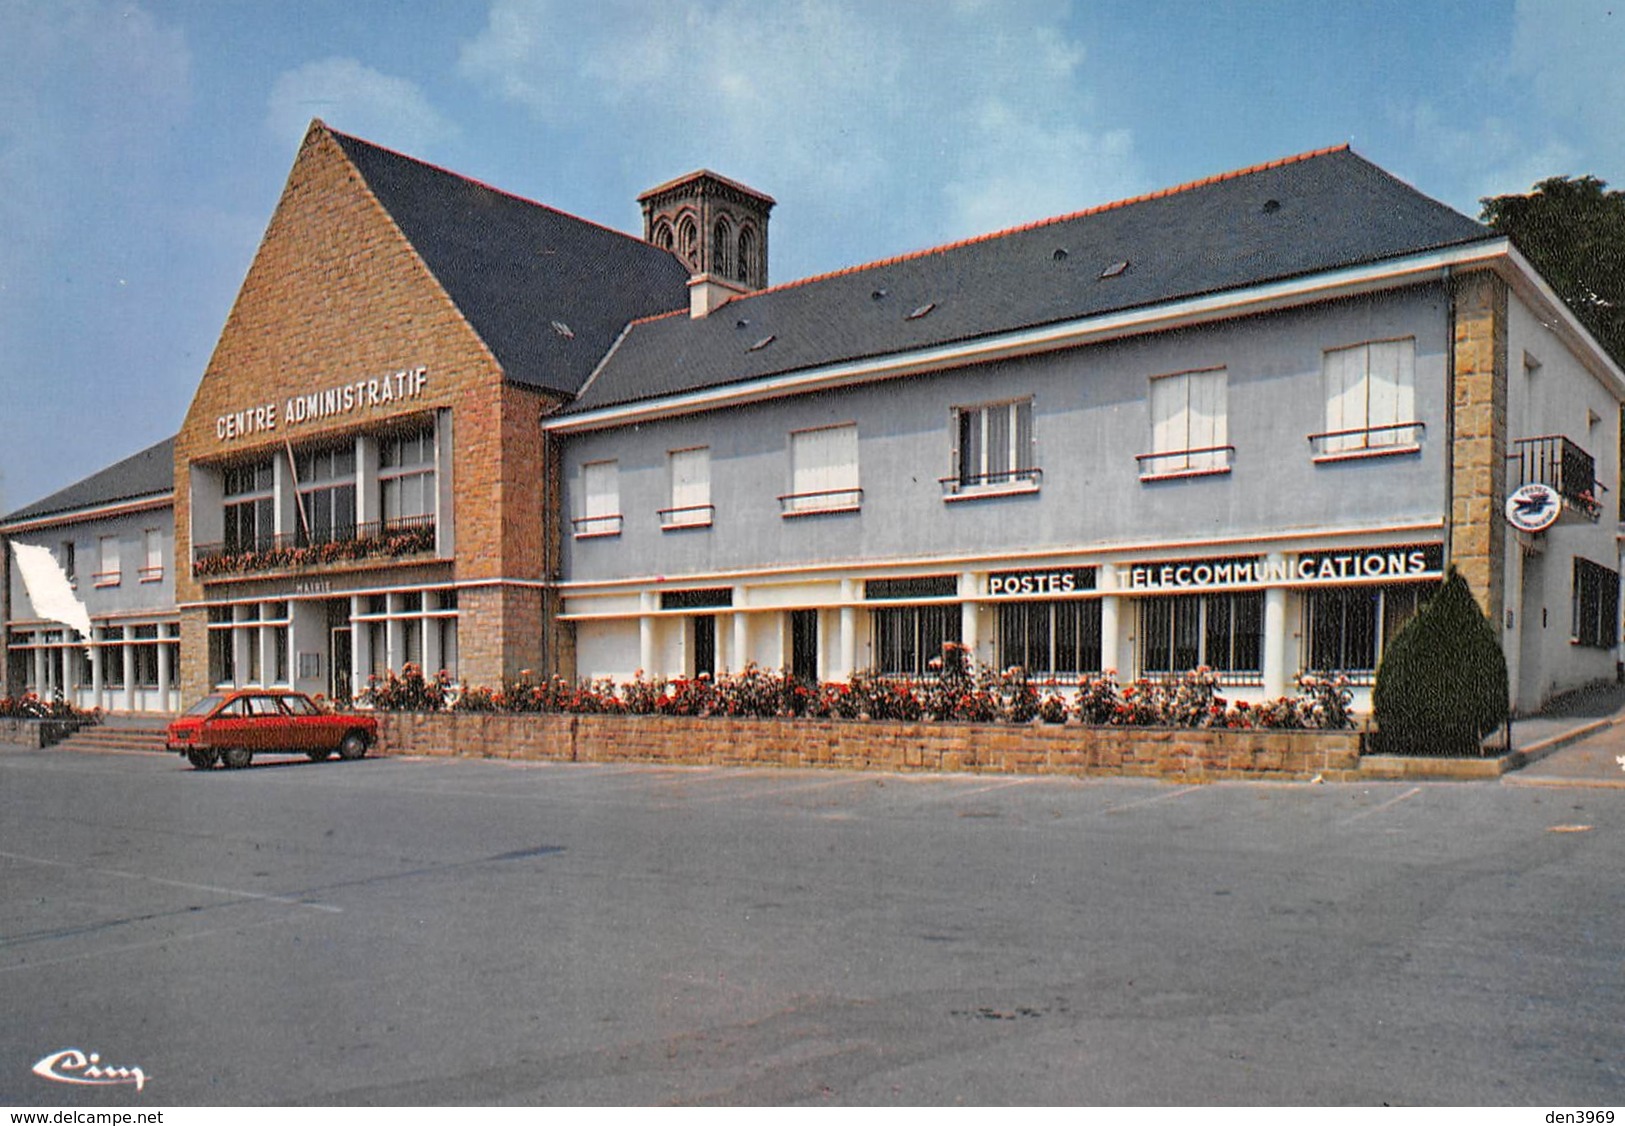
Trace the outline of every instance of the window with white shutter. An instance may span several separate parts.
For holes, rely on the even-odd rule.
[[[580,513],[573,521],[575,537],[618,535],[622,529],[617,461],[607,460],[583,464],[581,477],[582,497]]]
[[[662,528],[705,527],[712,523],[714,511],[710,498],[710,460],[708,447],[671,451],[668,456],[670,485],[670,506],[660,511]]]
[[[791,491],[780,497],[784,515],[857,510],[861,506],[862,492],[859,484],[857,424],[844,425],[792,432],[790,445]]]
[[[1139,456],[1142,478],[1229,472],[1232,449],[1227,443],[1227,371],[1221,368],[1159,376],[1151,381],[1149,398],[1153,452]]]
[[[1325,433],[1310,436],[1319,455],[1345,455],[1362,451],[1399,452],[1415,448],[1422,425],[1416,418],[1414,374],[1414,339],[1379,341],[1324,352],[1324,380],[1326,400]]]

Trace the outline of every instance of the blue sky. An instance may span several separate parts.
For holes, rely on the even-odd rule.
[[[627,232],[639,230],[638,192],[703,165],[774,195],[771,278],[783,282],[1343,142],[1432,195],[1475,217],[1481,195],[1523,191],[1544,176],[1588,173],[1625,188],[1625,0],[1260,0],[1250,3],[955,0],[81,0],[0,0],[0,514],[30,502],[173,433],[180,423],[311,118]]]

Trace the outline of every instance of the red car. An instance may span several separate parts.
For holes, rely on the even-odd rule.
[[[324,712],[305,694],[281,690],[245,689],[208,695],[168,726],[167,749],[185,756],[194,768],[206,771],[219,762],[231,769],[247,767],[257,753],[302,753],[319,762],[336,753],[343,759],[360,759],[377,740],[377,720],[369,715]]]

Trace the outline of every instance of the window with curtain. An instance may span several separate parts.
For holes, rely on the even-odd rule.
[[[1037,476],[1032,459],[1032,401],[1025,400],[956,408],[956,477],[959,490],[984,487],[995,488],[1034,483]]]
[[[408,433],[387,438],[379,444],[380,466],[379,474],[382,516],[386,525],[410,522],[433,516],[436,510],[435,442],[433,427],[424,427]]]

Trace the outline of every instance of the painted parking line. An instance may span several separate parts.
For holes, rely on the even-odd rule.
[[[332,913],[342,913],[343,909],[337,906],[314,902],[294,897],[175,880],[112,868],[96,867],[70,862],[0,851],[0,858],[38,865],[68,869],[76,873],[110,876],[128,880],[136,880],[194,891],[226,896],[234,899],[272,902]]]
[[[1341,820],[1340,825],[1349,825],[1383,812],[1414,797],[1423,791],[1421,787],[1414,787],[1409,790],[1368,809],[1359,812]]]
[[[1146,798],[1107,807],[1104,812],[1108,814],[1114,814],[1175,799],[1208,788],[1203,786],[1190,786],[1159,794]]]

